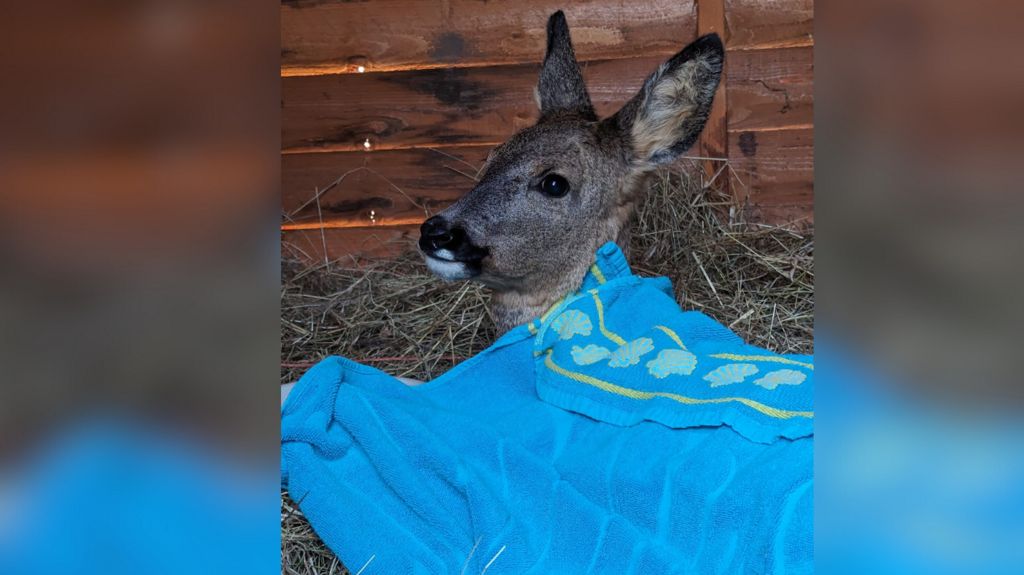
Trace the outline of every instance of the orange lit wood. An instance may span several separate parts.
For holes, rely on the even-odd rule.
[[[699,155],[705,158],[720,158],[720,160],[706,160],[702,162],[706,177],[717,187],[728,193],[730,184],[728,177],[724,177],[725,161],[728,157],[727,120],[727,89],[730,64],[730,58],[727,54],[725,68],[707,122],[703,131],[697,148]],[[711,33],[717,33],[725,44],[729,41],[725,23],[725,0],[698,0],[697,35],[700,36]]]
[[[764,130],[813,126],[813,48],[791,48],[748,51],[730,51],[727,56],[729,71],[727,91],[728,97],[728,130]],[[730,154],[736,152],[730,148]]]
[[[732,188],[735,195],[746,208],[748,217],[755,221],[765,221],[777,223],[795,223],[798,227],[813,222],[814,168],[813,128],[793,128],[759,131],[729,131],[732,174]]]
[[[325,221],[329,227],[363,227],[373,225],[420,224],[427,216],[439,211],[473,187],[475,175],[491,148],[487,146],[355,152],[288,154],[282,155],[282,213],[286,215],[283,228],[292,229],[315,227]]]
[[[537,79],[538,65],[530,64],[484,68],[425,70],[388,73],[283,78],[282,83],[282,144],[286,151],[362,151],[368,138],[373,150],[431,146],[494,145],[503,141],[515,132],[534,123],[538,115],[533,94]],[[634,59],[591,62],[583,67],[591,97],[599,114],[611,115],[638,91],[643,81],[664,59],[660,56]],[[681,33],[679,47],[694,39]]]
[[[729,39],[727,45],[729,50],[747,50],[792,47],[808,47],[813,45],[813,0],[725,0],[725,17]]]
[[[516,3],[457,0],[430,2],[419,0],[374,0],[363,2],[341,2],[326,0],[285,1],[281,5],[281,72],[283,76],[310,75],[329,73],[355,73],[359,64],[370,72],[456,67],[478,67],[525,63],[537,65],[544,56],[547,18],[558,9],[564,10],[570,25],[577,54],[581,60],[624,59],[653,55],[671,55],[692,37],[695,26],[695,9],[693,0],[651,0],[639,6],[631,2],[588,0],[569,3],[556,0],[522,0]]]
[[[298,259],[316,262],[323,262],[326,256],[328,261],[336,261],[340,260],[344,263],[358,263],[361,258],[384,258],[393,257],[409,250],[415,250],[415,245],[419,235],[419,225],[413,226],[381,226],[369,228],[350,228],[286,231],[282,231],[282,259]]]

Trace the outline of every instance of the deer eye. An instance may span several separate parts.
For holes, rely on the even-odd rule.
[[[563,197],[569,192],[569,183],[564,177],[557,174],[548,174],[541,180],[540,187],[541,192],[550,197]]]

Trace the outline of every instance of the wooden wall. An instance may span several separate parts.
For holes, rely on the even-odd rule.
[[[282,230],[286,256],[300,254],[318,259],[367,254],[389,255],[407,247],[415,239],[426,212],[436,212],[471,188],[473,175],[491,147],[537,119],[532,90],[544,51],[546,18],[557,9],[565,10],[594,105],[600,115],[610,114],[635,93],[642,81],[658,64],[701,33],[717,31],[725,38],[727,51],[725,79],[701,144],[688,155],[729,159],[719,179],[756,220],[802,224],[813,217],[813,0],[591,0],[587,1],[375,0],[347,2],[324,0],[284,0],[281,7],[282,143]],[[705,161],[708,174],[720,171],[725,161]]]

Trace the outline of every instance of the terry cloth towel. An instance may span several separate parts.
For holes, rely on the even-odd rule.
[[[615,244],[604,245],[580,288],[541,317],[508,332],[489,348],[427,384],[411,388],[383,372],[334,356],[313,367],[298,383],[282,410],[282,481],[324,542],[349,566],[365,574],[546,574],[807,573],[812,571],[812,479],[813,365],[811,357],[780,355],[744,344],[734,333],[699,312],[679,310],[668,279],[635,277]]]

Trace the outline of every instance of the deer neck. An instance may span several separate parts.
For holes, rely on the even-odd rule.
[[[574,291],[580,283],[580,277],[570,281],[564,281],[547,289],[528,292],[510,291],[495,292],[490,302],[490,311],[500,335],[517,326],[528,322],[543,314],[568,293]]]
[[[526,323],[542,315],[566,295],[576,291],[580,286],[593,261],[591,258],[569,267],[568,271],[548,276],[550,280],[526,290],[506,290],[494,292],[490,302],[490,310],[500,335],[519,325]],[[622,226],[613,236],[623,253],[627,255],[630,236],[629,226]]]

